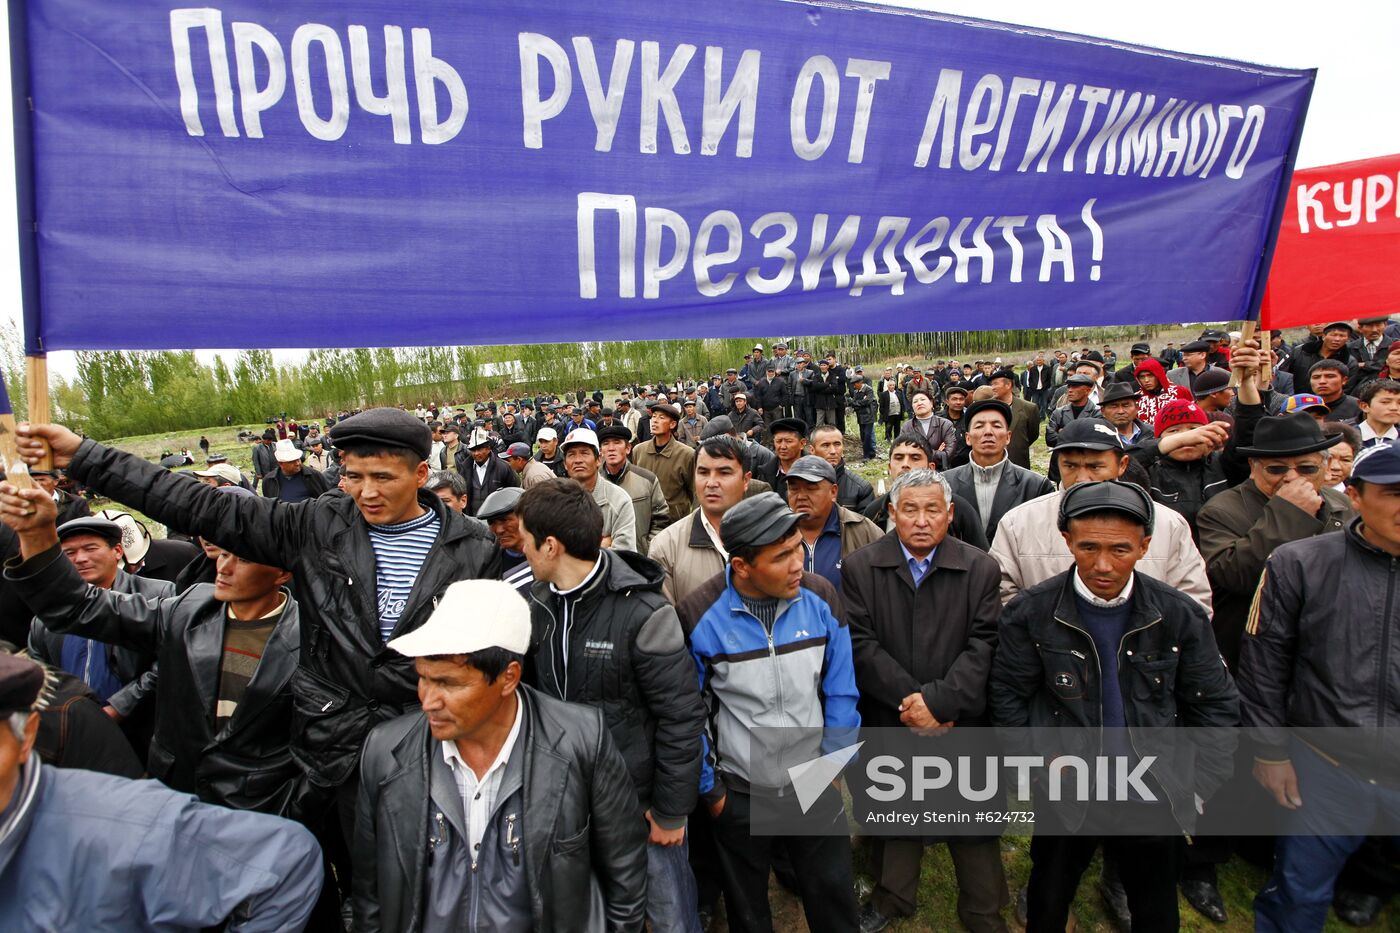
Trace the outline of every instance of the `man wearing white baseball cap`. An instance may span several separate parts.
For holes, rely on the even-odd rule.
[[[630,496],[618,486],[610,482],[600,482],[599,472],[602,464],[599,443],[595,431],[587,428],[575,428],[566,436],[562,445],[565,467],[568,477],[576,481],[588,492],[604,515],[602,546],[618,550],[637,551],[636,520]]]
[[[274,450],[274,456],[278,469],[263,476],[262,495],[286,503],[298,502],[316,498],[330,489],[332,484],[322,473],[304,468],[303,453],[289,438],[277,441]]]
[[[527,931],[642,930],[646,889],[646,827],[625,764],[596,708],[557,701],[521,684],[521,662],[532,640],[529,604],[508,584],[496,579],[453,582],[424,626],[388,642],[388,647],[415,660],[421,709],[375,727],[364,746],[352,855],[355,866],[353,904],[357,931],[382,929]]]

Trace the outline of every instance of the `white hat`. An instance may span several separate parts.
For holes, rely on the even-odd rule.
[[[513,586],[499,580],[473,579],[454,582],[447,588],[427,622],[418,629],[389,641],[387,646],[405,656],[414,657],[468,654],[495,646],[523,656],[529,649],[532,631],[529,605]]]
[[[478,428],[471,431],[464,445],[469,449],[489,445],[492,443],[489,433],[482,429]]]
[[[243,478],[239,470],[230,463],[219,463],[210,466],[204,470],[193,470],[194,475],[202,477],[214,477],[235,485],[241,484]]]
[[[298,449],[290,439],[282,439],[277,441],[274,450],[274,456],[277,462],[289,462],[300,461],[302,458],[302,451]]]
[[[105,509],[95,513],[97,517],[116,523],[122,530],[122,546],[125,562],[129,564],[139,564],[147,554],[150,546],[151,536],[145,526],[129,513],[115,509]]]
[[[587,428],[578,428],[569,432],[563,442],[564,448],[576,444],[587,445],[596,451],[600,450],[599,443],[595,431]]]
[[[762,351],[764,348],[762,344],[755,344],[752,349],[755,350]]]
[[[544,427],[537,432],[536,441],[544,441],[557,440],[558,435],[554,428]]]

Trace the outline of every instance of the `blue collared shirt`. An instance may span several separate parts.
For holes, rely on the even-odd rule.
[[[901,541],[900,546],[917,589],[922,581],[930,571],[933,558],[936,554],[936,547],[922,560],[914,557]]]

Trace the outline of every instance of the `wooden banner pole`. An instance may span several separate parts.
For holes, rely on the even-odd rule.
[[[28,421],[37,424],[49,424],[51,415],[47,359],[46,355],[28,355],[25,360],[28,409]],[[52,454],[46,452],[44,458],[38,463],[32,465],[30,469],[45,470],[53,470]]]

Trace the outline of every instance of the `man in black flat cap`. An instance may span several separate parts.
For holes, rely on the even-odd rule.
[[[1059,432],[1069,425],[1080,419],[1092,419],[1100,417],[1098,407],[1091,397],[1095,390],[1095,379],[1086,373],[1077,372],[1066,379],[1062,402],[1053,409],[1046,421],[1045,437],[1047,446],[1053,448],[1058,442]]]
[[[1011,367],[1000,367],[990,374],[988,385],[993,389],[996,399],[1006,405],[1011,411],[1010,440],[1007,451],[1011,463],[1026,469],[1031,469],[1030,448],[1039,437],[1041,416],[1039,407],[1034,403],[1017,397],[1014,390],[1019,380]]]
[[[33,462],[50,446],[57,468],[66,468],[76,480],[170,526],[227,545],[237,555],[256,563],[290,569],[301,601],[300,664],[291,681],[294,713],[292,755],[329,802],[334,796],[346,836],[354,818],[358,754],[369,729],[417,704],[417,678],[409,660],[384,647],[389,638],[419,628],[432,611],[435,599],[455,580],[499,576],[500,552],[488,529],[447,508],[437,496],[422,488],[429,475],[430,429],[406,410],[377,407],[337,422],[329,435],[342,456],[344,494],[290,504],[244,496],[232,496],[175,475],[136,456],[81,438],[61,425],[22,425],[19,430],[20,455]]]
[[[1310,336],[1295,347],[1289,358],[1282,366],[1294,375],[1295,387],[1307,385],[1309,373],[1320,360],[1333,360],[1345,367],[1348,372],[1354,371],[1358,363],[1358,356],[1351,343],[1359,335],[1348,321],[1335,321],[1319,326],[1315,325],[1309,328]]]
[[[1131,364],[1115,372],[1110,382],[1124,382],[1136,385],[1135,370],[1139,364],[1152,357],[1150,345],[1144,342],[1139,342],[1132,345],[1130,349]]]
[[[1012,414],[1009,406],[997,399],[984,399],[969,406],[966,415],[969,426],[966,437],[970,458],[968,463],[948,470],[945,475],[954,492],[972,505],[988,541],[994,540],[1001,517],[1020,503],[1054,492],[1053,484],[1045,478],[1012,462],[1008,452]]]
[[[1197,379],[1208,370],[1220,368],[1211,366],[1208,361],[1209,345],[1206,341],[1198,340],[1184,344],[1180,351],[1183,365],[1168,372],[1168,381],[1176,385],[1184,386],[1193,390]]]
[[[1050,805],[1041,786],[1034,789],[1037,823],[1031,849],[1027,931],[1063,931],[1082,875],[1100,844],[1116,863],[1136,933],[1175,932],[1179,926],[1176,881],[1181,860],[1181,834],[1194,832],[1198,799],[1208,800],[1229,775],[1233,738],[1224,728],[1239,724],[1239,699],[1229,673],[1220,661],[1208,618],[1200,605],[1174,588],[1134,569],[1149,549],[1157,512],[1147,492],[1128,483],[1107,481],[1076,484],[1060,497],[1057,523],[1075,566],[1031,588],[1002,612],[989,692],[990,711],[1012,754],[1036,754],[1048,761],[1061,754],[1078,754],[1089,734],[1098,737],[1098,755],[1146,762],[1156,747],[1171,742],[1164,729],[1181,726],[1215,727],[1209,734],[1196,733],[1193,780],[1161,775],[1158,763],[1171,760],[1168,754],[1158,754],[1143,778],[1153,796],[1111,800],[1104,787],[1095,788],[1095,804],[1081,799]],[[1064,730],[1065,740],[1057,743],[1049,729]],[[1102,672],[1121,672],[1116,680]]]
[[[635,518],[635,535],[639,553],[646,553],[654,537],[671,522],[668,503],[655,474],[630,462],[632,435],[626,427],[619,425],[601,426],[596,432],[602,460],[601,475],[612,484],[620,486],[632,501]]]

